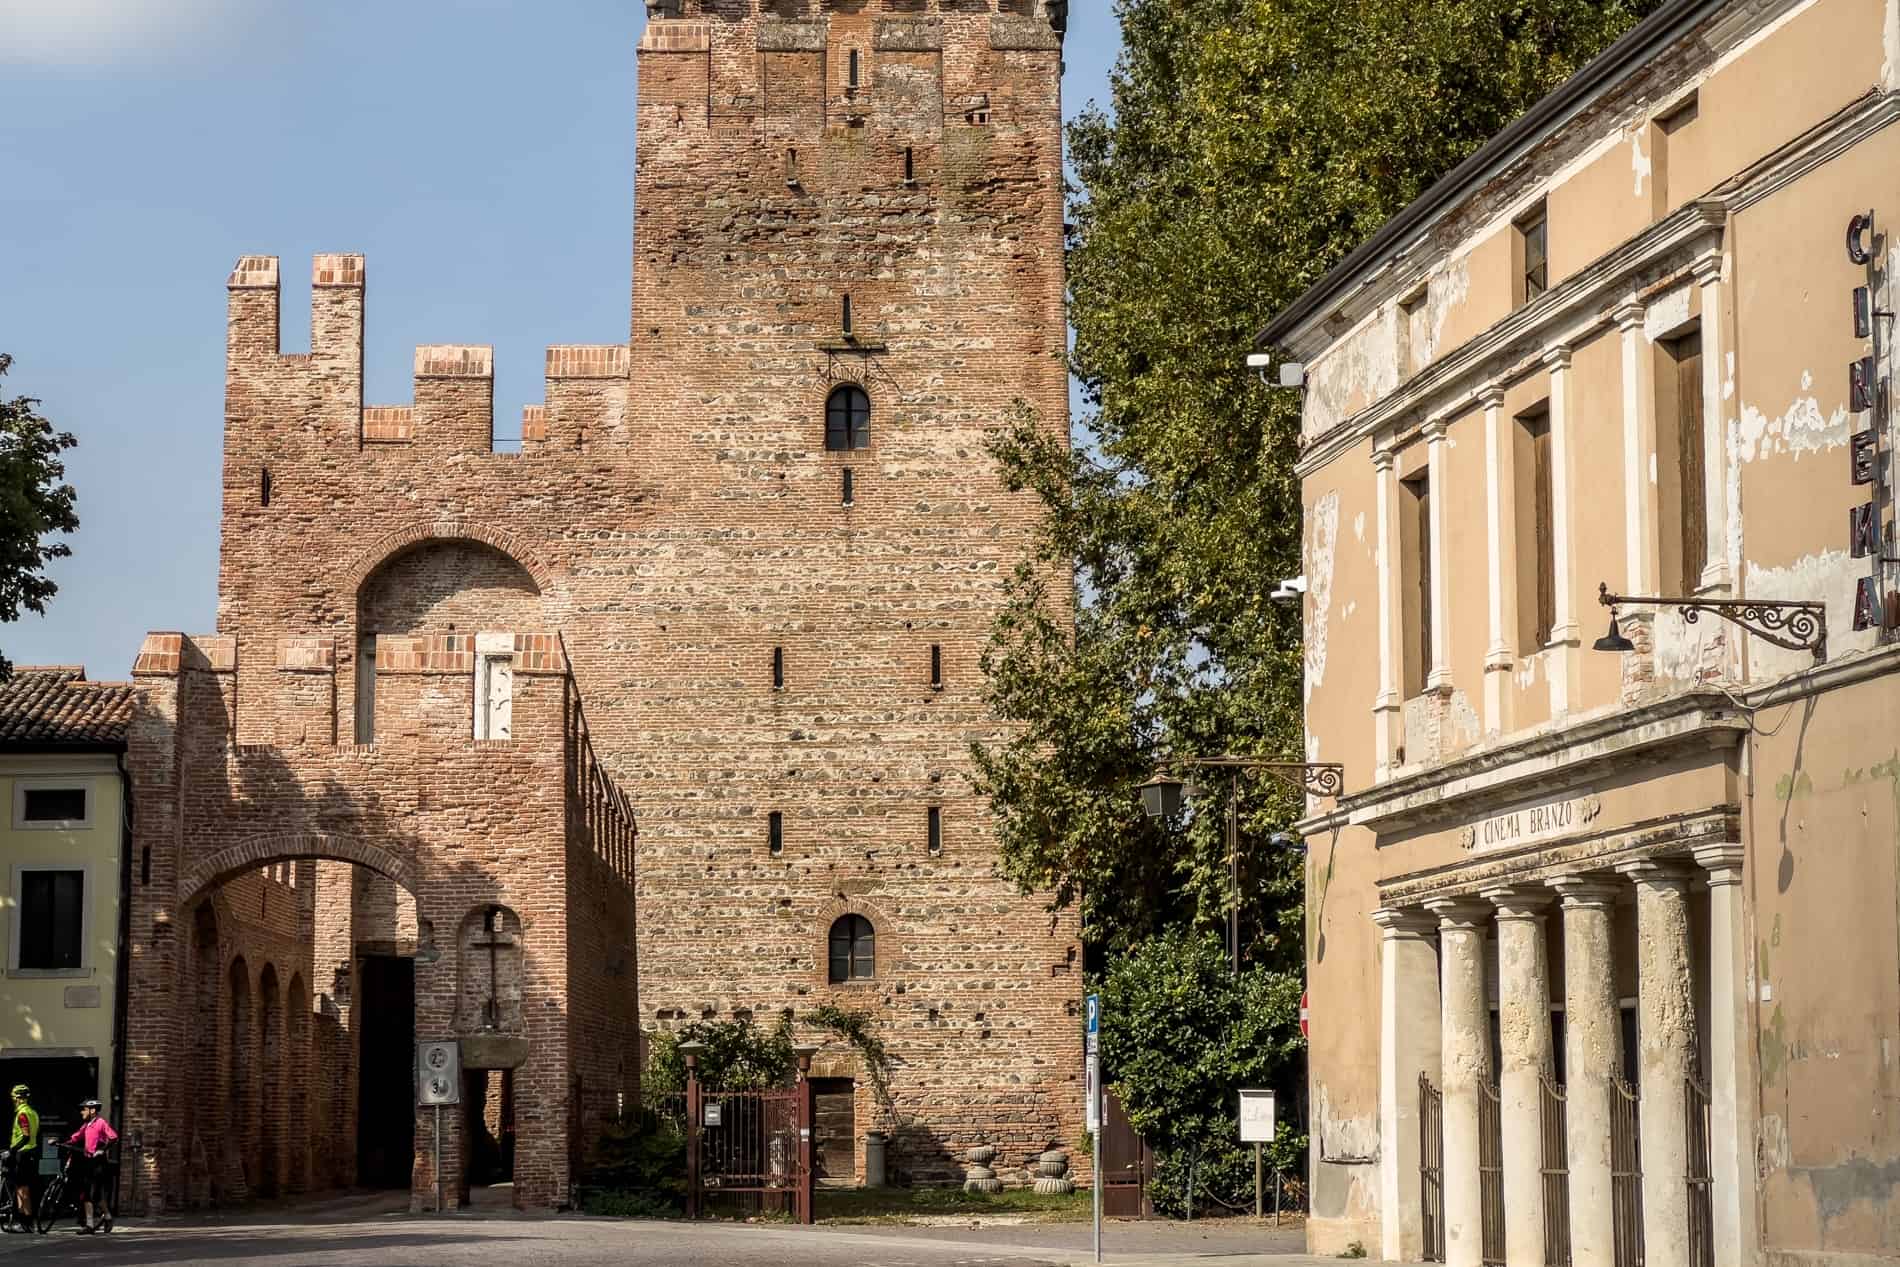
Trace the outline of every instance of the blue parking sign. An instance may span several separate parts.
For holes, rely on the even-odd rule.
[[[1098,994],[1092,993],[1086,996],[1086,1032],[1092,1036],[1099,1032],[1100,1024],[1100,999]]]

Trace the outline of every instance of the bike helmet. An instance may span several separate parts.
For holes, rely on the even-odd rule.
[[[24,1100],[29,1099],[31,1094],[28,1084],[18,1084],[12,1087],[11,1092],[12,1097],[16,1100]]]
[[[96,1099],[88,1099],[81,1102],[79,1106],[82,1109],[91,1109],[98,1110],[102,1108],[101,1102]]]

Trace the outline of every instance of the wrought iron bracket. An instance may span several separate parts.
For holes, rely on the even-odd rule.
[[[1825,604],[1814,600],[1696,599],[1632,596],[1611,594],[1605,581],[1599,587],[1599,603],[1613,609],[1622,605],[1682,608],[1684,621],[1694,624],[1704,611],[1737,625],[1775,645],[1791,650],[1810,650],[1818,663],[1826,660],[1827,625]]]
[[[1339,763],[1316,763],[1269,761],[1237,756],[1184,759],[1174,764],[1197,768],[1222,768],[1264,772],[1289,787],[1320,797],[1336,797],[1343,791],[1343,765]]]

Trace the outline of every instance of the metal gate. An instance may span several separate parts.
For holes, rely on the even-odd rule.
[[[1419,1101],[1422,1255],[1425,1261],[1443,1262],[1445,1258],[1444,1197],[1443,1180],[1444,1159],[1442,1094],[1431,1082],[1426,1074],[1421,1073],[1418,1082]]]
[[[792,1089],[722,1092],[708,1089],[689,1073],[684,1105],[687,1145],[687,1218],[699,1218],[711,1204],[736,1205],[748,1213],[784,1212],[805,1224],[814,1223],[813,1144],[814,1097],[811,1080],[803,1077]]]
[[[1612,1198],[1615,1247],[1615,1267],[1644,1267],[1642,1176],[1640,1154],[1639,1111],[1640,1097],[1636,1089],[1620,1078],[1614,1078],[1611,1102]]]
[[[1500,1091],[1495,1081],[1480,1081],[1478,1088],[1482,1235],[1481,1255],[1484,1267],[1506,1267],[1506,1251],[1504,1217],[1501,1112]]]
[[[1565,1089],[1547,1073],[1541,1076],[1540,1108],[1542,1143],[1542,1170],[1545,1261],[1548,1267],[1570,1267],[1572,1256],[1569,1201],[1569,1174],[1567,1160],[1567,1106]]]
[[[1686,1176],[1689,1226],[1690,1267],[1714,1267],[1711,1146],[1710,1127],[1710,1090],[1692,1073],[1686,1077],[1686,1113],[1687,1171]]]

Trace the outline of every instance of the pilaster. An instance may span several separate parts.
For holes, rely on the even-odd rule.
[[[1516,663],[1516,559],[1514,438],[1501,414],[1505,392],[1498,382],[1489,382],[1480,387],[1477,398],[1484,411],[1486,451],[1487,554],[1489,569],[1489,639],[1484,662],[1485,733],[1494,736],[1511,731],[1512,674]]]
[[[1401,546],[1398,521],[1396,455],[1389,447],[1374,451],[1378,542],[1377,573],[1379,604],[1379,686],[1373,709],[1376,733],[1377,777],[1384,778],[1397,763],[1397,754],[1403,738],[1400,646],[1402,637],[1403,609],[1399,586]]]
[[[1706,560],[1699,588],[1700,593],[1726,593],[1731,587],[1727,467],[1729,463],[1722,382],[1724,325],[1723,320],[1722,257],[1718,251],[1696,261],[1693,266],[1695,281],[1700,289],[1703,411],[1704,497],[1706,516]]]
[[[1707,1047],[1710,1061],[1710,1121],[1715,1262],[1751,1267],[1759,1262],[1761,1249],[1756,1230],[1757,1172],[1752,1159],[1756,1124],[1753,1096],[1741,1096],[1742,1083],[1754,1086],[1754,1078],[1742,1076],[1750,1058],[1747,1017],[1750,989],[1747,974],[1747,938],[1743,921],[1746,898],[1744,847],[1738,843],[1723,843],[1694,850],[1695,862],[1705,871],[1710,897],[1710,981]]]
[[[1431,565],[1431,642],[1432,658],[1425,684],[1429,690],[1449,691],[1453,686],[1449,638],[1450,616],[1448,557],[1445,548],[1445,523],[1449,490],[1445,481],[1448,420],[1442,417],[1428,420],[1421,429],[1427,444],[1430,540],[1427,546]]]
[[[1576,500],[1574,480],[1577,439],[1571,401],[1571,349],[1560,344],[1545,351],[1540,359],[1549,376],[1549,417],[1550,421],[1555,610],[1550,644],[1556,653],[1550,678],[1552,717],[1562,717],[1580,704],[1581,665],[1580,660],[1581,628],[1579,621],[1575,554]]]

